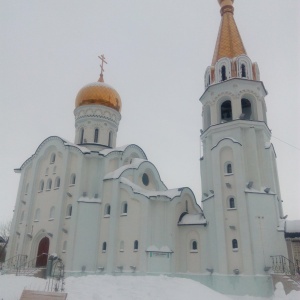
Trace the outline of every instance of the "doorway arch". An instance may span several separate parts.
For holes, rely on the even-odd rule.
[[[36,263],[36,267],[43,267],[47,265],[48,256],[49,250],[50,241],[48,237],[43,237],[40,241],[38,247]]]

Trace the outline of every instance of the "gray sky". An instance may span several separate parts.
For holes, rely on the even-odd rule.
[[[1,168],[0,179],[0,222],[11,219],[16,198],[20,174],[14,174],[13,169],[19,167],[36,149],[45,138],[55,134],[73,142],[74,136],[74,120],[73,111],[76,94],[83,85],[98,80],[100,71],[98,55],[104,54],[108,61],[104,76],[105,82],[117,89],[123,101],[122,115],[117,142],[118,146],[133,143],[139,145],[158,169],[162,179],[169,188],[187,186],[192,188],[200,204],[201,198],[199,160],[200,154],[201,104],[198,100],[204,91],[204,71],[211,62],[220,22],[219,6],[217,0],[125,0],[85,0],[59,0],[29,1],[0,0],[0,80],[1,102],[0,134],[2,142],[0,149]],[[266,98],[268,119],[268,126],[272,129],[273,137],[272,141],[276,150],[284,212],[292,219],[300,218],[300,203],[298,186],[300,175],[300,137],[299,133],[300,91],[299,36],[300,0],[235,0],[235,18],[249,57],[259,65],[262,80],[269,94]]]

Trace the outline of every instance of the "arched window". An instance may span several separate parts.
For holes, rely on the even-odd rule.
[[[238,243],[236,239],[233,239],[232,242],[232,248],[233,250],[237,250],[238,248]]]
[[[38,209],[40,208],[36,209],[34,219],[35,223],[36,222],[40,220],[40,209]]]
[[[241,76],[242,78],[246,78],[246,68],[245,64],[241,64]]]
[[[64,241],[63,246],[62,252],[65,253],[67,249],[67,241]]]
[[[247,99],[243,98],[242,100],[241,98],[242,114],[242,118],[240,119],[251,120],[252,118],[252,111],[251,102]]]
[[[225,165],[225,174],[232,174],[233,172],[233,167],[231,162],[226,162]]]
[[[49,215],[49,219],[52,220],[54,219],[55,213],[55,207],[51,207]]]
[[[59,188],[60,186],[60,177],[56,177],[55,182],[54,188]]]
[[[226,67],[223,65],[221,68],[221,81],[223,81],[227,80],[226,71]]]
[[[42,192],[44,188],[44,180],[41,180],[39,186],[39,191]]]
[[[121,241],[120,244],[120,252],[123,252],[124,250],[124,241]]]
[[[107,249],[107,243],[105,242],[103,242],[102,247],[102,252],[105,253]]]
[[[134,243],[134,251],[138,251],[138,240],[135,240]]]
[[[84,138],[84,128],[81,128],[80,133],[80,144],[83,144]]]
[[[191,250],[194,251],[198,250],[197,240],[196,242],[196,240],[192,240],[191,243]]]
[[[105,218],[106,217],[110,216],[111,208],[109,204],[106,204],[105,206],[104,213]]]
[[[52,185],[52,180],[50,177],[47,182],[46,190],[50,190]]]
[[[228,201],[229,208],[231,209],[235,208],[235,201],[234,197],[230,197]]]
[[[50,164],[53,164],[55,161],[56,157],[55,153],[52,153],[50,157]]]
[[[122,205],[122,212],[120,212],[124,215],[125,213],[127,215],[128,210],[128,206],[127,202],[123,202]]]
[[[99,130],[100,129],[96,128],[94,134],[94,143],[98,143],[98,140]]]
[[[66,213],[66,217],[71,217],[72,215],[72,206],[70,203],[67,207]]]
[[[227,100],[223,102],[221,106],[221,122],[224,121],[232,121],[232,110],[231,101],[229,100]]]
[[[70,179],[70,185],[75,185],[76,181],[76,174],[72,173]]]

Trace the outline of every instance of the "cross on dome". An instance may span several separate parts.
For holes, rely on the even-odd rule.
[[[100,56],[97,57],[101,60],[101,64],[100,66],[101,70],[100,77],[98,81],[100,82],[104,82],[103,75],[104,69],[103,65],[104,63],[108,64],[107,63],[105,60],[105,58],[103,54]]]

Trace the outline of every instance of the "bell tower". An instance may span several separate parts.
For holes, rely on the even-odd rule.
[[[211,254],[210,262],[207,267],[212,268],[220,274],[245,275],[266,274],[266,270],[271,266],[271,255],[286,255],[286,248],[283,231],[283,215],[274,147],[270,142],[271,132],[267,123],[265,97],[268,94],[260,77],[257,63],[253,63],[247,54],[236,24],[234,18],[233,0],[218,0],[221,7],[221,22],[211,65],[206,70],[204,78],[205,90],[200,99],[203,106],[202,110],[203,128],[201,132],[201,140],[203,147],[203,156],[200,163],[203,195],[202,199],[203,207],[208,222],[209,240],[207,246]]]

